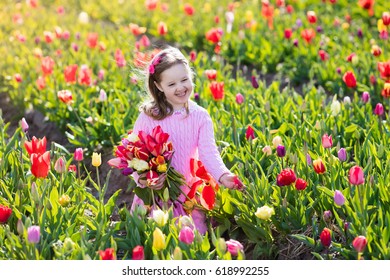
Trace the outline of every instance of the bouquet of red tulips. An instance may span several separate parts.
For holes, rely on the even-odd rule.
[[[142,131],[135,133],[130,131],[126,137],[122,139],[121,144],[116,147],[115,152],[116,157],[108,161],[108,165],[122,170],[122,174],[128,176],[136,172],[137,176],[132,177],[147,184],[139,185],[134,190],[137,195],[143,200],[145,204],[151,205],[154,201],[154,194],[158,195],[166,201],[168,195],[170,200],[176,200],[181,193],[181,186],[186,184],[184,176],[173,168],[170,164],[174,151],[172,142],[168,141],[169,134],[163,132],[160,126],[156,126],[149,135]],[[160,180],[164,180],[162,184]]]

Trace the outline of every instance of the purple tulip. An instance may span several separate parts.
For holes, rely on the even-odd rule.
[[[363,34],[362,29],[359,28],[357,32],[357,36],[360,38],[363,38]]]
[[[195,91],[194,95],[194,99],[198,101],[200,97],[198,92],[197,94]]]
[[[307,165],[311,165],[312,164],[312,160],[310,155],[309,154],[308,152],[306,155],[306,157]]]
[[[366,91],[362,93],[362,101],[365,103],[369,102],[370,98],[370,96],[369,92]]]
[[[255,76],[252,76],[251,79],[252,84],[253,88],[257,89],[259,86],[259,85]]]
[[[282,145],[278,145],[276,149],[276,150],[278,157],[284,157],[286,155],[286,151],[284,146]]]
[[[341,191],[336,190],[334,194],[334,200],[335,204],[339,205],[337,206],[342,206],[345,202],[345,198]]]
[[[30,226],[27,230],[28,237],[28,241],[31,243],[35,243],[35,244],[39,242],[40,238],[40,227],[38,226]]]
[[[346,151],[345,148],[341,148],[340,150],[339,148],[338,155],[339,160],[343,162],[346,161],[347,157]]]
[[[294,39],[293,41],[293,45],[296,47],[298,47],[298,43],[299,43],[298,39]]]

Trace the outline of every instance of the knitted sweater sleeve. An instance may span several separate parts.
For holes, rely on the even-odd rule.
[[[198,150],[199,158],[204,165],[206,169],[211,175],[214,179],[218,181],[222,175],[226,173],[230,173],[229,169],[225,166],[218,150],[215,142],[213,124],[210,116],[207,111],[204,111],[204,116],[200,121],[198,145]]]

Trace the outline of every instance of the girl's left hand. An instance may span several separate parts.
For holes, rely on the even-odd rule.
[[[220,183],[226,187],[231,189],[235,189],[241,191],[245,189],[245,186],[238,177],[237,175],[233,174],[225,173],[227,174],[222,175],[219,181],[220,181]]]

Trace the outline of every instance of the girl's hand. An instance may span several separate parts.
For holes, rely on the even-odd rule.
[[[237,175],[229,173],[226,173],[221,176],[219,180],[221,184],[228,188],[233,189],[239,190],[240,191],[244,190],[246,186],[244,185],[238,177]]]

